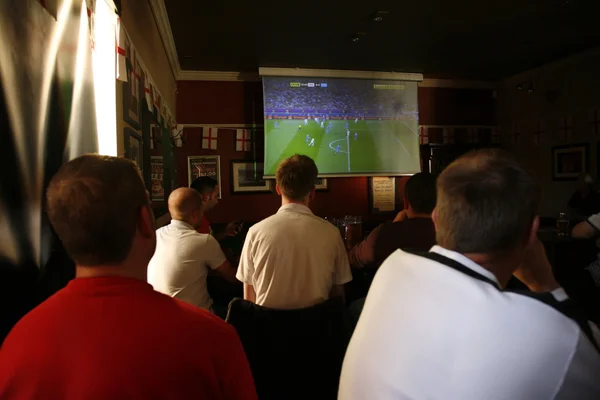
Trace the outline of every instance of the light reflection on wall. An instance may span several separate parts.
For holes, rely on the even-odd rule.
[[[117,156],[117,130],[116,107],[116,55],[115,48],[116,16],[113,8],[104,1],[97,1],[96,6],[95,20],[94,22],[95,38],[93,58],[94,82],[97,121],[98,153],[106,155]]]

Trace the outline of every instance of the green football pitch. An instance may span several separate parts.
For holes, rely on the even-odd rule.
[[[279,163],[284,159],[294,154],[304,154],[314,159],[318,167],[320,175],[383,175],[412,174],[420,171],[418,123],[414,121],[360,121],[326,120],[323,127],[313,119],[306,124],[304,120],[265,120],[265,175],[273,177]],[[327,133],[326,128],[331,122],[331,127]],[[339,145],[339,152],[335,151]]]

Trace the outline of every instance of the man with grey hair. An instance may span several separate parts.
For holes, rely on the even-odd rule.
[[[437,204],[433,215],[437,244],[428,253],[411,254],[398,250],[383,263],[371,286],[363,311],[347,351],[340,382],[339,399],[458,399],[463,400],[596,399],[600,398],[600,357],[597,346],[597,330],[581,315],[554,278],[542,244],[537,237],[539,189],[534,177],[504,151],[490,149],[470,153],[455,161],[442,172],[437,183]],[[529,287],[529,293],[509,292],[503,289],[513,274]]]

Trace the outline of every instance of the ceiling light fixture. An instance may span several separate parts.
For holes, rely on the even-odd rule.
[[[351,41],[355,43],[359,41],[361,39],[357,36],[355,36],[351,38]]]
[[[384,20],[384,17],[390,12],[386,11],[376,11],[372,16],[372,20],[376,22],[380,22]]]

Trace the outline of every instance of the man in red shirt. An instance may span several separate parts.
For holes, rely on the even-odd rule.
[[[204,211],[205,213],[210,211],[218,204],[219,190],[218,182],[214,179],[210,177],[199,177],[194,180],[190,186],[192,188],[199,192],[202,196]],[[214,237],[219,241],[221,241],[227,236],[236,236],[241,231],[243,224],[238,221],[233,221],[228,224],[224,232],[221,232]],[[211,234],[211,229],[210,224],[205,215],[203,217],[200,227],[196,230],[200,233]]]
[[[257,398],[250,369],[240,341],[234,329],[209,312],[156,292],[146,283],[147,267],[156,247],[155,225],[148,196],[138,169],[131,161],[121,158],[92,155],[86,155],[66,163],[52,179],[47,192],[47,204],[50,220],[66,249],[76,263],[76,279],[25,316],[11,331],[0,350],[0,399],[15,399],[252,399]]]

